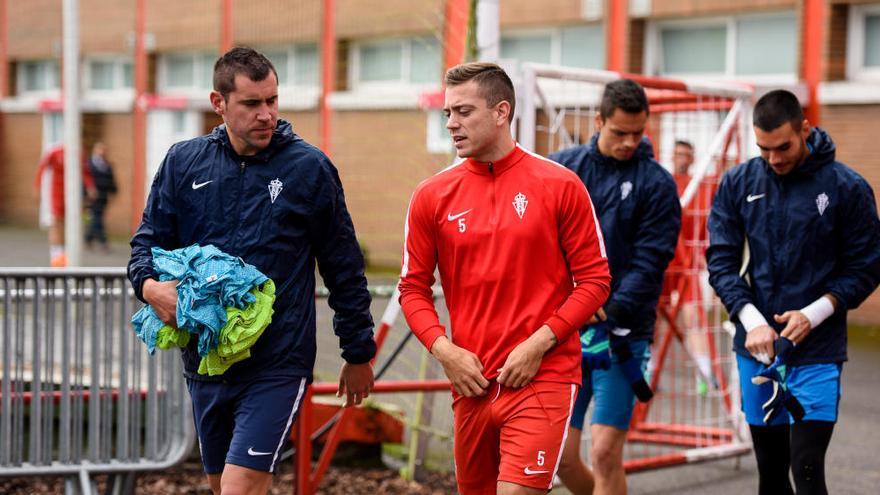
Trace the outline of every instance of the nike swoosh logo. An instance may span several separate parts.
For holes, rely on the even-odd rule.
[[[263,452],[255,451],[254,452],[253,447],[249,447],[248,451],[246,452],[251,456],[260,456],[269,455],[273,453],[271,452]]]
[[[211,180],[204,182],[200,183],[196,183],[194,180],[192,184],[192,189],[195,190],[205,186],[210,183],[214,181],[212,180]]]
[[[762,198],[766,195],[764,192],[763,194],[753,195],[748,195],[746,199],[750,203]]]
[[[527,465],[524,470],[524,474],[528,475],[543,474],[549,473],[549,471],[547,470],[532,470]]]
[[[451,213],[448,214],[447,220],[449,221],[453,221],[458,218],[465,215],[470,212],[472,211],[472,209],[468,209],[468,210],[462,212],[454,215]]]

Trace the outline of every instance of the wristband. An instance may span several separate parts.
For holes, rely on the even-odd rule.
[[[810,321],[811,329],[815,328],[818,326],[834,313],[835,310],[833,305],[829,299],[823,296],[799,311]]]
[[[748,303],[741,309],[737,315],[744,328],[747,333],[760,326],[767,326],[768,322],[753,304]]]

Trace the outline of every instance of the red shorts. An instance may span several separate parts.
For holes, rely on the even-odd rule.
[[[493,381],[486,395],[472,398],[457,396],[453,403],[455,426],[454,454],[458,489],[460,494],[496,494],[497,481],[509,482],[528,487],[549,490],[558,467],[578,386],[573,384],[550,382],[531,382],[520,390],[504,387]]]

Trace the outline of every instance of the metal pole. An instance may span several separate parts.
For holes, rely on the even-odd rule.
[[[135,38],[134,61],[134,78],[133,137],[132,202],[130,226],[133,232],[139,225],[145,201],[146,173],[146,100],[145,95],[147,88],[147,57],[145,43],[146,0],[135,0]]]
[[[478,60],[483,61],[492,62],[497,61],[500,57],[499,0],[478,0],[477,9],[477,42]]]
[[[805,113],[811,125],[818,125],[820,120],[820,104],[818,100],[818,88],[822,80],[823,45],[825,37],[825,0],[804,0],[802,8],[801,36],[803,51],[801,67],[801,77],[806,84],[809,96]]]
[[[444,71],[452,67],[463,62],[466,58],[465,49],[468,25],[468,19],[470,11],[469,6],[469,0],[446,0],[444,23]]]
[[[64,140],[65,217],[65,248],[68,266],[81,266],[82,229],[80,212],[82,204],[82,179],[81,174],[82,160],[81,149],[79,91],[79,9],[78,0],[63,0],[63,54],[64,96],[63,100]]]
[[[7,47],[8,39],[7,14],[7,0],[0,0],[0,97],[8,97],[8,70],[9,72]]]
[[[332,156],[332,144],[331,140],[332,128],[332,110],[329,104],[329,97],[334,90],[336,74],[336,42],[335,19],[335,0],[323,0],[321,46],[320,44],[321,55],[321,91],[319,103],[320,148],[328,156]]]
[[[233,0],[223,0],[222,8],[221,31],[221,42],[220,51],[221,55],[224,54],[233,47],[234,31],[233,8]]]
[[[606,16],[606,69],[613,71],[624,71],[624,63],[626,44],[626,31],[628,19],[628,13],[629,3],[624,0],[608,0],[607,4],[608,12]]]

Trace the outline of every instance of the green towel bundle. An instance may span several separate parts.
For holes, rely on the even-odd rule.
[[[275,297],[275,286],[273,280],[268,280],[261,286],[250,290],[257,300],[243,309],[232,306],[226,308],[227,322],[220,332],[218,346],[210,350],[207,356],[203,357],[198,370],[198,374],[214,376],[223,374],[235,363],[250,357],[250,349],[271,322]],[[159,330],[156,343],[157,347],[166,350],[175,347],[186,347],[191,336],[188,332],[165,325]]]

